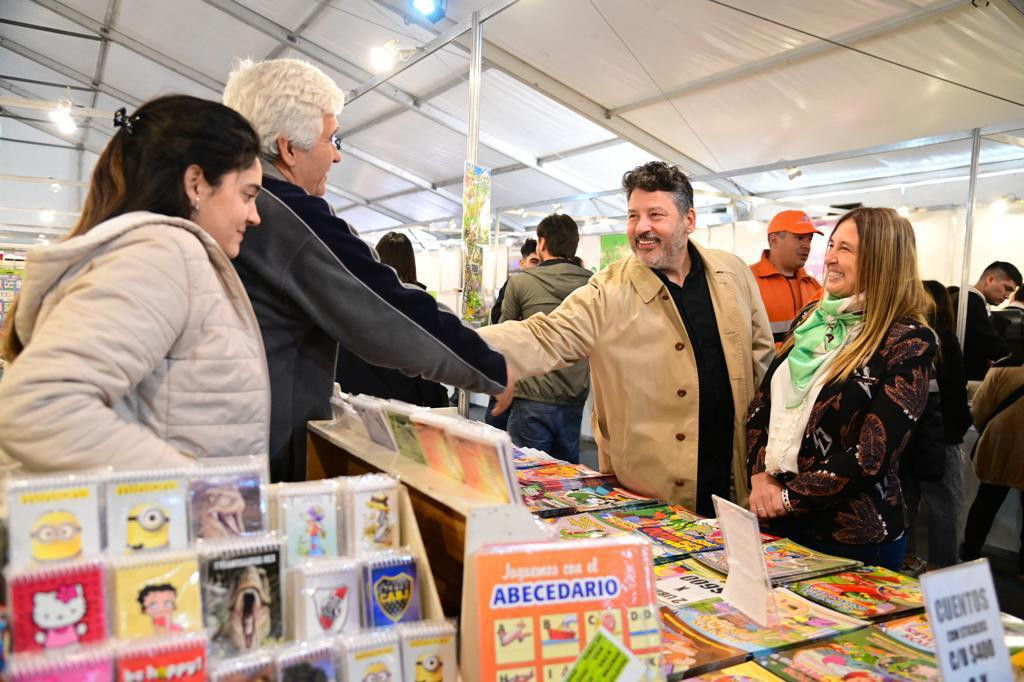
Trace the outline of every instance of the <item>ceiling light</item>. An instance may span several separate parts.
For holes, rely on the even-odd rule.
[[[379,74],[391,71],[399,61],[406,61],[419,50],[418,48],[404,49],[400,48],[398,39],[392,39],[387,41],[384,45],[372,48],[370,52],[370,62],[372,71]]]
[[[55,215],[54,211],[50,210],[42,210],[39,215],[40,220],[44,223],[49,224],[53,223],[55,219]]]
[[[896,210],[899,215],[904,218],[908,218],[911,211],[908,205],[904,204],[904,205],[899,206]]]
[[[446,12],[447,0],[410,0],[409,4],[417,13],[432,23],[436,23],[445,17]]]
[[[60,192],[62,188],[61,184],[55,181],[50,183],[49,187],[52,193],[56,193]]]
[[[789,167],[785,169],[787,173],[789,180],[791,181],[803,175],[802,170],[796,167]]]
[[[996,213],[1004,213],[1008,210],[1009,202],[1006,197],[1001,197],[992,202],[991,206],[991,210]]]
[[[62,99],[57,104],[55,108],[48,113],[48,117],[56,124],[59,131],[64,134],[73,134],[77,129],[77,125],[71,115],[71,102],[67,99]]]

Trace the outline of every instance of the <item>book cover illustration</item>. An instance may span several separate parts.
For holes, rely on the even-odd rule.
[[[933,653],[935,649],[933,636],[926,613],[921,613],[876,624],[875,626],[886,634],[904,644],[925,652]]]
[[[398,482],[389,476],[377,475],[369,475],[348,480],[349,492],[347,498],[348,508],[350,554],[360,554],[393,548],[399,545]]]
[[[419,408],[409,404],[391,400],[384,403],[384,410],[390,426],[398,452],[405,457],[421,464],[428,464],[427,459],[421,445],[417,429],[411,420],[412,413]]]
[[[199,632],[203,629],[201,606],[199,566],[197,556],[189,552],[172,553],[168,552],[114,560],[111,567],[113,591],[113,635],[122,638],[133,638],[184,632]]]
[[[538,449],[513,446],[513,464],[516,469],[524,468],[528,468],[540,465],[553,463],[559,461],[550,455]]]
[[[277,498],[278,510],[276,515],[278,530],[286,536],[286,561],[288,565],[293,565],[307,558],[338,557],[341,544],[338,519],[338,498],[332,481],[289,486],[282,489]]]
[[[266,529],[262,471],[260,467],[212,467],[196,472],[189,482],[189,494],[192,528],[192,539],[197,540],[210,540],[251,536],[263,533]]]
[[[861,566],[834,574],[791,583],[786,587],[802,596],[839,612],[859,618],[872,619],[919,610],[924,607],[923,596],[918,580],[880,567]]]
[[[447,433],[448,442],[457,459],[466,484],[484,492],[504,502],[510,502],[509,487],[506,477],[506,473],[501,457],[501,453],[496,445],[470,436],[467,432],[471,432],[475,429],[465,427]]]
[[[456,631],[454,623],[446,621],[428,621],[400,626],[401,657],[404,675],[401,679],[419,682],[457,682],[458,668],[456,656]]]
[[[25,570],[10,574],[8,584],[13,625],[12,633],[13,649],[18,652],[49,651],[104,640],[107,635],[104,568],[98,561],[84,561],[55,566]]]
[[[662,666],[664,674],[671,679],[676,679],[744,661],[748,655],[744,650],[721,643],[695,630],[687,625],[668,607],[660,607],[660,614],[662,633]]]
[[[1018,679],[1024,679],[1024,620],[1008,614],[1002,613],[1001,620],[1004,630],[1004,640],[1014,669]]]
[[[673,576],[694,574],[720,582],[724,583],[726,576],[723,574],[698,561],[694,557],[690,557],[662,563],[656,563],[654,567],[654,572],[656,579],[668,578]]]
[[[584,465],[559,461],[555,462],[516,470],[516,475],[521,485],[535,484],[544,490],[569,490],[594,485],[607,484],[613,486],[617,485],[617,481],[612,474],[603,474]]]
[[[691,627],[721,643],[736,647],[754,654],[761,654],[801,643],[831,637],[837,634],[865,626],[867,622],[833,612],[780,588],[776,588],[775,593],[780,618],[777,624],[766,628],[759,625],[718,597],[686,605],[674,610],[675,615]]]
[[[176,682],[206,682],[208,670],[207,647],[205,638],[192,636],[179,636],[146,640],[121,648],[116,655],[115,669],[117,682],[147,682],[151,680],[167,679]]]
[[[33,655],[20,655],[13,659],[10,666],[3,671],[11,682],[66,682],[72,680],[76,682],[114,682],[113,669],[114,659],[111,650],[105,647],[99,647],[76,652],[61,652],[61,656]]]
[[[96,555],[101,552],[99,482],[96,477],[81,476],[77,477],[51,477],[35,479],[20,479],[9,483],[7,496],[9,519],[8,527],[10,552],[9,565],[15,569],[30,565],[41,565]]]
[[[466,664],[479,666],[468,674],[479,680],[561,680],[599,630],[604,629],[623,642],[626,647],[641,658],[660,655],[662,640],[654,597],[650,545],[638,538],[624,537],[559,543],[543,542],[483,547],[473,557],[478,609],[473,636],[473,659]]]
[[[662,559],[669,560],[721,548],[720,544],[707,538],[704,532],[705,528],[698,523],[701,519],[678,505],[659,505],[647,507],[610,510],[594,513],[595,517],[604,523],[620,530],[643,535],[663,550],[660,554]]]
[[[779,539],[764,545],[765,562],[773,584],[777,585],[818,576],[857,566],[860,562],[817,552],[787,539]],[[724,549],[701,553],[694,558],[722,574],[728,574],[728,560]]]
[[[271,682],[277,678],[274,657],[270,652],[264,651],[236,657],[212,664],[209,676],[210,682]]]
[[[323,560],[302,564],[294,570],[295,593],[291,603],[294,610],[295,638],[299,640],[329,637],[358,631],[361,627],[362,581],[361,568],[357,562],[346,560]]]
[[[310,645],[303,643],[290,646],[279,653],[277,660],[277,679],[281,682],[335,682],[342,679],[349,679],[340,677],[335,661],[334,651],[329,641],[321,644]]]
[[[546,490],[537,484],[529,484],[522,487],[522,500],[530,511],[541,516],[552,516],[575,513],[599,511],[630,506],[644,506],[657,504],[657,500],[632,493],[622,488],[605,484],[586,486],[572,490]]]
[[[368,632],[343,638],[340,643],[341,679],[357,682],[388,682],[403,680],[401,654],[396,633]]]
[[[221,658],[272,646],[280,642],[283,636],[281,573],[281,541],[264,540],[217,546],[202,555],[203,577],[203,602],[204,620],[212,658]]]
[[[357,395],[351,397],[350,402],[363,424],[370,440],[380,446],[392,451],[398,451],[388,421],[382,409],[382,400],[369,396]]]
[[[464,477],[457,457],[449,444],[446,432],[446,425],[451,422],[451,418],[426,412],[419,412],[412,416],[412,421],[415,426],[424,455],[430,467],[457,481],[463,481]]]
[[[399,552],[394,552],[368,557],[364,568],[364,582],[363,589],[366,599],[366,626],[371,628],[378,627],[391,627],[398,623],[421,620],[421,612],[419,580],[416,558],[411,555]]]
[[[941,679],[934,657],[907,646],[872,628],[866,628],[829,640],[789,650],[773,653],[758,662],[784,680],[792,682],[808,682],[818,680],[887,680],[912,682]]]
[[[778,682],[782,679],[754,662],[750,661],[712,672],[685,678],[688,681],[717,682]]]
[[[673,608],[715,597],[721,596],[724,589],[724,581],[687,571],[687,572],[656,580],[655,588],[658,601],[661,605]]]
[[[189,529],[186,502],[188,482],[185,472],[137,472],[115,477],[106,484],[106,514],[108,551],[115,555],[166,549],[183,550],[188,548]]]

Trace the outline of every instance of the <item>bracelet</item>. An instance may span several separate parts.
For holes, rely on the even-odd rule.
[[[794,510],[790,501],[788,488],[783,488],[781,492],[781,496],[782,502],[784,507],[787,512],[792,514]]]

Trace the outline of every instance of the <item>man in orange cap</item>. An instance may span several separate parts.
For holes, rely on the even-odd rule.
[[[771,221],[767,229],[769,246],[762,254],[762,259],[751,267],[764,302],[776,344],[781,343],[797,314],[807,305],[817,299],[822,288],[818,281],[803,269],[810,252],[811,240],[815,234],[824,234],[814,227],[812,220],[802,211],[788,210],[778,213]]]

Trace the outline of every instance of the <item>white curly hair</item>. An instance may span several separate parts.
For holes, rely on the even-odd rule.
[[[223,95],[223,103],[242,114],[253,125],[259,136],[263,158],[273,163],[279,159],[277,140],[280,135],[305,150],[311,149],[323,131],[323,116],[329,114],[338,115],[343,110],[345,95],[331,78],[311,63],[294,59],[276,59],[258,62],[247,59],[241,61],[229,77]]]

